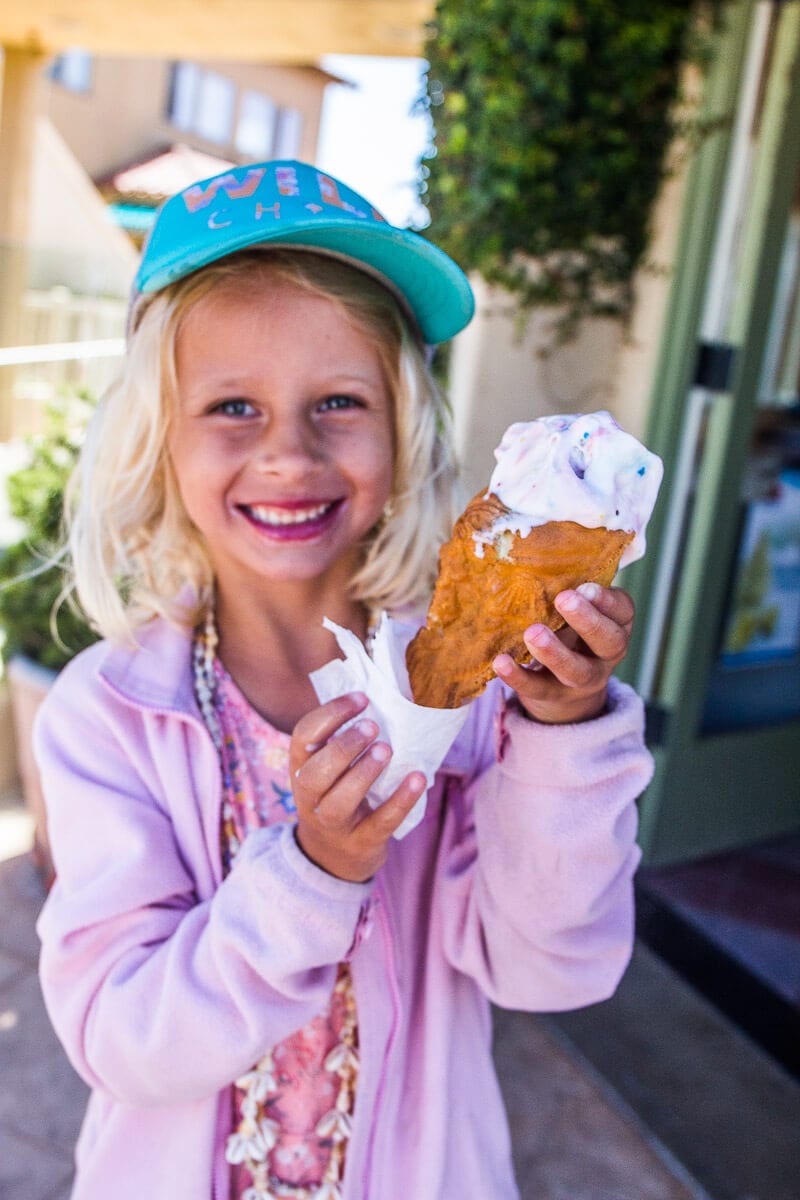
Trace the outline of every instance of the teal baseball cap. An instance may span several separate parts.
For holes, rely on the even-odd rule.
[[[452,337],[469,323],[474,312],[474,295],[465,274],[449,256],[415,231],[392,226],[365,198],[341,182],[313,166],[292,159],[243,165],[193,184],[167,200],[160,209],[145,246],[134,285],[134,297],[154,293],[202,267],[239,250],[261,244],[309,250],[338,257],[371,274],[389,288],[412,317],[425,343],[433,346]]]

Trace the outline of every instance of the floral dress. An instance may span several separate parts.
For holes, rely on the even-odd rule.
[[[233,1129],[225,1151],[232,1168],[231,1200],[254,1200],[274,1196],[294,1197],[300,1200],[336,1200],[350,1122],[357,1065],[355,1014],[348,968],[342,964],[328,1005],[315,1019],[266,1052],[253,1069],[235,1083]],[[289,735],[275,729],[249,705],[218,658],[213,659],[213,700],[219,736],[223,779],[222,854],[226,874],[249,831],[281,821],[294,821],[296,812],[289,784]]]

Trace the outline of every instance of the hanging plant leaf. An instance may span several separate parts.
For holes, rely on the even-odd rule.
[[[707,53],[710,39],[699,36],[704,23],[711,30],[723,0],[711,0],[700,8],[691,2],[610,4],[599,0],[438,0],[427,38],[428,73],[422,104],[432,113],[435,140],[423,163],[421,193],[432,219],[427,233],[465,268],[514,292],[523,311],[542,304],[560,307],[562,332],[570,332],[581,318],[592,315],[626,316],[630,310],[632,279],[648,244],[652,209],[664,177],[666,151],[677,129],[677,102],[684,63]]]

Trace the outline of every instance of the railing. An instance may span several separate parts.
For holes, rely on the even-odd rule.
[[[124,335],[127,305],[123,299],[79,295],[59,286],[44,290],[24,291],[21,307],[18,345],[0,348],[0,366],[4,380],[5,404],[11,407],[10,418],[6,420],[6,437],[14,437],[36,430],[45,407],[66,390],[85,388],[96,396],[101,394],[112,380],[125,347]]]

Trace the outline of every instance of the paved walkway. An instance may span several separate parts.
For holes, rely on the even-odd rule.
[[[705,1194],[664,1157],[632,1115],[617,1103],[596,1075],[571,1054],[545,1019],[516,1013],[496,1013],[496,1060],[510,1116],[522,1200],[705,1200]],[[43,899],[42,887],[25,848],[30,832],[25,813],[12,802],[0,803],[0,1042],[0,1197],[4,1200],[68,1200],[72,1173],[72,1151],[86,1101],[86,1089],[67,1063],[44,1012],[36,974],[37,948],[34,923]]]

